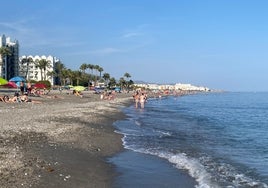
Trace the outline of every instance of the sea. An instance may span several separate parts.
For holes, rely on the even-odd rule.
[[[146,103],[144,109],[135,108],[134,104],[122,110],[127,115],[126,119],[115,122],[114,126],[117,132],[123,135],[123,143],[125,150],[109,159],[109,162],[113,164],[119,175],[115,178],[114,187],[178,187],[215,188],[219,187],[236,188],[268,188],[268,92],[223,92],[215,93],[211,92],[209,93],[202,93],[180,96],[170,96],[159,98],[150,98]]]

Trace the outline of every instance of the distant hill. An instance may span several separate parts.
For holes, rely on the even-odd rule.
[[[141,81],[136,80],[136,81],[133,82],[136,84],[149,84],[149,82]]]

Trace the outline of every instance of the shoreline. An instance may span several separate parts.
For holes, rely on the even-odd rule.
[[[1,178],[0,183],[3,187],[105,187],[111,187],[115,173],[112,165],[107,162],[107,158],[123,150],[122,139],[122,135],[115,133],[115,129],[112,124],[117,120],[125,118],[125,116],[120,110],[121,107],[126,106],[131,103],[132,94],[117,94],[116,100],[106,101],[101,101],[98,94],[86,93],[83,98],[77,96],[55,93],[63,98],[52,99],[35,97],[32,99],[42,101],[42,104],[20,103],[0,103],[1,113],[0,147],[1,149],[0,156],[1,160],[0,171]]]
[[[113,123],[118,120],[125,119],[126,116],[121,109],[134,103],[132,93],[117,93],[115,100],[101,100],[99,94],[94,94],[91,92],[84,92],[83,98],[73,95],[69,95],[65,92],[51,91],[48,96],[36,97],[30,97],[32,100],[36,100],[42,103],[8,103],[0,102],[1,121],[0,138],[0,157],[1,161],[0,166],[0,183],[3,188],[24,187],[42,188],[51,187],[64,188],[105,187],[113,187],[116,179],[120,175],[117,164],[110,162],[111,157],[118,156],[125,151],[122,141],[123,134],[117,133]],[[188,179],[184,175],[180,175],[180,181],[187,185]],[[8,94],[10,97],[14,92],[4,92],[0,89],[0,95]],[[147,98],[157,98],[154,94],[150,93]]]

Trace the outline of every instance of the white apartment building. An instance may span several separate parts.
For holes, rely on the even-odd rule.
[[[190,84],[186,84],[179,83],[175,84],[175,90],[180,90],[195,91],[209,91],[210,89],[206,87],[200,86],[194,86]]]
[[[186,84],[178,83],[173,85],[169,84],[133,84],[137,87],[153,90],[176,90],[193,91],[209,91],[210,89],[206,87],[195,86],[190,84]]]
[[[55,63],[59,61],[57,58],[50,55],[48,56],[37,56],[39,55],[33,56],[32,55],[26,56],[25,55],[20,57],[19,70],[19,74],[27,80],[32,80],[39,81],[42,79],[41,70],[36,65],[36,61],[39,60],[39,61],[43,59],[49,62],[45,72],[43,72],[43,80],[44,78],[50,82],[52,86],[54,84],[54,80],[53,76],[49,76],[48,73],[53,71]],[[25,63],[22,62],[23,59],[28,59],[31,58],[32,60]]]

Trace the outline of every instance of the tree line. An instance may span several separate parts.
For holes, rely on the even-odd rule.
[[[56,82],[59,81],[58,85],[81,85],[90,87],[91,86],[96,86],[102,84],[104,87],[111,88],[118,86],[122,88],[128,89],[132,87],[133,87],[134,82],[130,79],[131,75],[127,72],[123,74],[121,78],[117,80],[108,73],[104,71],[103,67],[99,66],[100,65],[88,64],[84,63],[80,65],[79,70],[73,70],[66,68],[60,61],[56,63],[55,62],[55,67],[53,73],[52,73],[56,79]]]
[[[88,64],[84,63],[80,66],[79,70],[72,70],[68,68],[60,61],[59,61],[54,64],[53,71],[48,71],[48,69],[52,67],[51,62],[45,59],[37,60],[33,61],[32,57],[25,57],[20,60],[21,65],[26,67],[24,74],[25,78],[28,79],[29,67],[30,64],[35,64],[36,68],[40,69],[41,75],[41,81],[47,80],[48,77],[54,77],[55,83],[53,84],[61,86],[73,85],[94,86],[101,84],[99,83],[104,83],[104,86],[110,88],[118,86],[122,88],[129,88],[133,86],[134,82],[130,79],[131,75],[126,72],[118,81],[108,73],[103,71],[105,70],[101,66],[92,64]],[[12,55],[12,54],[9,48],[5,46],[0,47],[0,55],[4,58]]]
[[[47,76],[55,78],[55,85],[63,86],[72,85],[80,85],[88,87],[100,85],[101,82],[104,87],[110,88],[118,86],[122,88],[129,88],[133,86],[134,82],[130,79],[131,75],[129,73],[125,73],[118,81],[113,77],[111,77],[109,73],[103,73],[104,69],[99,65],[89,64],[84,63],[80,66],[79,70],[72,70],[68,68],[60,61],[59,61],[54,64],[53,71],[47,71],[48,68],[51,68],[51,62],[44,59],[33,61],[31,57],[21,59],[21,64],[27,66],[26,73],[26,79],[28,74],[28,68],[30,63],[34,63],[37,68],[40,69],[41,75],[41,81],[46,80]]]

